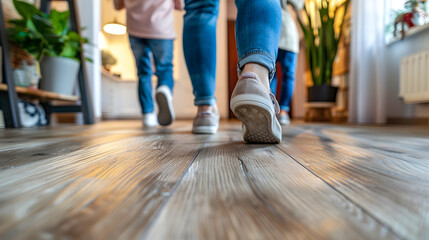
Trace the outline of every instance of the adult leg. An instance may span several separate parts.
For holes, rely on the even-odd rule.
[[[279,100],[280,109],[289,113],[290,109],[290,105],[294,90],[295,80],[295,76],[297,59],[297,55],[296,53],[279,49],[279,60],[281,64],[282,68],[282,83],[281,92]]]
[[[137,68],[138,76],[138,89],[139,101],[142,109],[142,113],[145,114],[154,112],[154,107],[152,93],[152,83],[151,79],[153,74],[152,69],[150,57],[150,50],[145,39],[130,36],[129,38],[132,51],[134,55]]]
[[[219,0],[185,0],[185,7],[186,13],[184,17],[183,44],[185,59],[192,83],[196,106],[209,105],[216,105],[215,95],[216,79],[216,29],[219,7]]]
[[[282,136],[281,127],[276,117],[276,113],[280,110],[277,102],[271,92],[269,81],[274,75],[276,58],[280,36],[281,24],[281,14],[280,1],[276,0],[236,0],[238,12],[236,26],[237,48],[239,57],[238,70],[240,78],[233,92],[230,105],[232,110],[239,119],[243,122],[245,129],[244,140],[249,143],[280,143]]]
[[[216,81],[216,28],[219,9],[219,0],[185,0],[185,7],[186,13],[184,17],[184,31],[183,44],[186,63],[191,79],[193,87],[193,91],[195,98],[194,104],[198,107],[198,112],[193,124],[193,133],[213,134],[217,132],[219,124],[219,114],[216,105],[215,93]]]
[[[239,58],[238,67],[239,73],[246,72],[247,68],[251,67],[256,70],[260,80],[264,81],[264,85],[268,87],[268,81],[274,77],[275,71],[275,62],[276,62],[281,26],[281,12],[280,1],[276,0],[236,0],[236,3],[238,11],[236,25],[237,47]],[[259,66],[265,68],[264,70],[254,66]]]
[[[174,118],[174,110],[172,102],[172,93],[174,84],[173,75],[173,39],[168,40],[148,39],[147,41],[148,45],[152,52],[156,69],[156,74],[158,78],[157,90],[155,95],[158,106],[158,122],[163,126],[168,126],[173,122]]]

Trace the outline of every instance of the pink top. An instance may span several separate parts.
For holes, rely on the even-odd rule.
[[[127,31],[132,36],[153,39],[174,39],[176,36],[174,26],[174,17],[173,13],[174,9],[183,9],[183,0],[114,0],[115,8],[118,10],[125,8],[127,12]]]

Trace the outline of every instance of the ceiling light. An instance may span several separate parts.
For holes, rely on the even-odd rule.
[[[105,24],[103,28],[104,32],[108,33],[109,34],[118,35],[122,35],[126,34],[126,31],[127,29],[125,25],[119,23],[115,20],[116,21]]]

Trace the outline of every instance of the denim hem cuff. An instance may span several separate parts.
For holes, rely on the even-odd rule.
[[[290,111],[290,107],[286,106],[280,106],[280,109],[284,111],[289,112]]]
[[[212,98],[196,99],[195,98],[194,105],[196,106],[211,105],[209,106],[216,105],[216,98],[214,97],[210,97]]]
[[[240,77],[241,73],[241,72],[245,65],[249,63],[256,63],[266,67],[269,71],[269,77],[270,81],[272,80],[274,76],[276,71],[275,64],[275,60],[272,59],[265,51],[259,50],[252,50],[245,54],[244,57],[239,60],[237,66],[237,70]]]

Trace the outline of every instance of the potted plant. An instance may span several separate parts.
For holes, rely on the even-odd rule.
[[[80,60],[76,57],[82,52],[81,45],[89,41],[82,37],[76,32],[70,29],[69,11],[60,12],[53,10],[48,14],[42,12],[33,5],[23,1],[13,0],[14,5],[21,18],[16,20],[10,20],[12,27],[8,28],[9,39],[15,44],[19,46],[32,55],[39,61],[42,75],[41,85],[41,89],[67,95],[72,95],[80,65]]]
[[[341,4],[333,4],[337,1],[328,0],[312,1],[313,8],[309,9],[304,5],[304,19],[301,18],[298,12],[298,20],[304,34],[306,46],[306,55],[308,64],[312,78],[313,86],[308,88],[308,102],[335,102],[338,88],[331,86],[332,80],[333,66],[337,53],[339,44],[343,34],[343,27],[350,0],[346,0]],[[339,10],[343,8],[343,14],[339,14]]]

